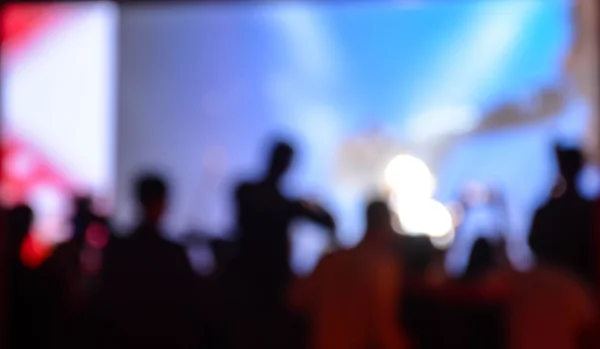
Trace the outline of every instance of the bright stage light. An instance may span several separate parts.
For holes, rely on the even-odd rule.
[[[429,169],[424,162],[419,159],[409,155],[397,155],[388,165],[384,174],[385,178],[385,182],[394,194],[394,200],[399,204],[412,202],[416,200],[423,200],[431,197],[434,190],[434,179]]]
[[[402,229],[406,233],[412,235],[424,235],[435,238],[444,238],[453,233],[453,222],[452,217],[448,209],[441,203],[432,199],[426,199],[413,202],[396,205],[395,209],[398,215]]]
[[[445,248],[454,241],[454,221],[451,213],[444,205],[432,199],[434,188],[434,178],[426,164],[419,159],[409,155],[397,155],[388,165],[385,171],[385,182],[391,190],[390,204],[396,212],[400,223],[396,230],[411,235],[425,235],[431,237],[435,246],[439,248]]]
[[[455,233],[453,229],[452,231],[451,231],[445,235],[440,237],[430,237],[431,242],[434,247],[441,250],[445,250],[449,248],[454,242],[455,237]]]

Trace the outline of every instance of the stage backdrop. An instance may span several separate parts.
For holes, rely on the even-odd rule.
[[[436,2],[409,5],[392,2],[327,4],[273,3],[234,5],[170,5],[124,6],[121,15],[119,60],[120,64],[117,175],[117,219],[124,225],[131,223],[133,212],[130,198],[132,178],[142,170],[155,169],[165,172],[175,186],[167,228],[176,239],[191,230],[222,236],[235,230],[232,196],[236,182],[259,176],[265,164],[265,147],[273,135],[288,135],[297,145],[299,156],[287,184],[290,195],[300,195],[319,201],[333,212],[338,221],[338,236],[345,245],[354,245],[361,237],[364,198],[380,188],[386,164],[397,154],[408,154],[423,160],[435,177],[434,199],[450,205],[466,192],[494,193],[495,200],[484,200],[463,215],[447,265],[456,272],[464,265],[471,245],[476,236],[507,237],[512,262],[525,268],[530,256],[525,240],[533,211],[546,198],[557,173],[551,151],[555,141],[567,146],[582,144],[591,109],[564,68],[574,42],[571,4],[567,1],[510,1]],[[294,263],[299,271],[309,270],[325,245],[318,228],[300,224],[296,230]],[[595,194],[595,170],[589,169],[581,186],[588,195]]]
[[[117,225],[126,231],[134,219],[131,180],[144,170],[162,170],[174,186],[166,228],[173,239],[190,241],[188,235],[228,236],[235,230],[232,194],[237,181],[258,177],[264,168],[266,146],[273,135],[289,137],[297,145],[298,157],[286,187],[289,194],[307,197],[330,209],[337,218],[341,243],[352,247],[362,236],[364,199],[374,193],[389,195],[390,177],[395,186],[395,202],[413,199],[414,189],[444,205],[436,222],[446,221],[444,214],[452,213],[454,232],[445,237],[456,240],[447,260],[450,270],[460,271],[476,236],[506,237],[512,261],[525,268],[530,255],[525,242],[533,210],[545,199],[557,173],[552,156],[552,144],[585,145],[593,156],[597,140],[590,124],[592,84],[593,66],[589,11],[574,11],[571,2],[562,0],[443,2],[404,4],[393,2],[347,3],[257,3],[241,5],[160,4],[122,6],[118,15],[115,6],[105,3],[8,6],[2,17],[2,201],[7,204],[28,200],[36,209],[35,235],[46,241],[59,241],[70,236],[63,222],[69,211],[68,199],[74,192],[91,191],[102,206],[113,210]],[[294,230],[294,265],[299,272],[310,270],[326,245],[319,228],[300,223]],[[598,186],[592,167],[582,181],[582,188],[590,197]],[[415,209],[406,220],[417,227],[434,213]],[[190,255],[199,267],[206,263],[207,254],[192,248]],[[422,161],[396,162],[390,171],[389,162],[400,153]],[[468,197],[474,204],[467,212],[457,201]]]

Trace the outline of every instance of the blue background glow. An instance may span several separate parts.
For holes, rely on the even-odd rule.
[[[563,78],[561,66],[571,41],[569,2],[557,0],[510,0],[502,1],[443,1],[421,5],[401,5],[393,2],[326,4],[295,3],[210,6],[190,5],[123,7],[121,22],[119,132],[117,217],[125,224],[131,221],[129,181],[141,168],[163,168],[176,185],[168,226],[174,237],[191,228],[222,236],[233,229],[232,192],[235,181],[261,174],[263,146],[272,134],[291,134],[297,142],[301,153],[290,181],[293,193],[318,198],[338,219],[340,240],[351,246],[361,238],[363,197],[349,192],[337,183],[331,171],[337,149],[351,138],[373,128],[382,128],[409,152],[420,152],[407,125],[430,112],[459,107],[476,111],[470,120],[455,121],[477,124],[491,107],[531,94],[541,88],[558,84]],[[525,264],[529,253],[524,243],[532,211],[546,196],[555,176],[551,145],[557,138],[577,139],[585,121],[585,105],[573,98],[563,114],[535,123],[475,134],[463,134],[433,168],[438,181],[436,198],[443,202],[454,200],[464,183],[475,180],[500,186],[505,194],[509,212],[504,217],[488,211],[472,214],[467,223],[473,225],[459,239],[449,258],[449,267],[457,271],[464,263],[473,238],[495,220],[501,220],[511,241],[511,258],[518,264]],[[312,227],[305,227],[296,239],[294,264],[300,272],[310,269],[322,250],[323,240]]]

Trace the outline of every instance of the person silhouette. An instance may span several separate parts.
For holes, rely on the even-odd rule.
[[[494,252],[493,247],[489,241],[484,238],[477,238],[473,245],[470,256],[463,278],[464,281],[478,280],[494,269]]]
[[[538,348],[598,348],[598,317],[596,299],[593,288],[573,268],[573,251],[561,231],[547,230],[549,231],[535,231],[538,235],[529,240],[530,246],[537,259],[537,263],[532,270],[517,276],[506,307],[508,338],[506,347],[511,349]]]
[[[36,287],[35,272],[24,265],[21,259],[21,249],[24,241],[30,229],[33,219],[33,211],[28,205],[19,205],[8,210],[6,217],[7,245],[8,266],[7,273],[7,293],[8,301],[4,303],[7,305],[8,344],[9,348],[19,348],[28,346],[39,347],[39,343],[35,342],[30,336],[37,328],[34,321],[31,321],[35,310],[32,301]]]
[[[563,259],[562,264],[567,266],[589,283],[595,283],[595,271],[593,253],[593,220],[594,208],[593,203],[583,198],[577,190],[577,179],[584,165],[583,155],[579,149],[564,149],[555,145],[555,153],[559,169],[560,175],[553,189],[551,198],[535,212],[533,219],[529,237],[529,244],[538,246],[537,240],[546,241],[548,235],[552,235],[554,240],[559,241],[564,251],[561,255]]]
[[[136,184],[136,196],[140,213],[140,222],[129,237],[120,241],[112,240],[107,256],[104,284],[109,294],[106,303],[112,313],[109,315],[113,333],[119,335],[110,346],[120,345],[124,347],[183,348],[191,347],[195,340],[192,327],[194,313],[193,294],[193,273],[185,252],[182,247],[165,239],[160,224],[167,205],[168,188],[164,180],[158,175],[148,174],[140,176]]]
[[[70,280],[69,282],[78,283],[81,278],[83,272],[81,266],[81,255],[86,247],[86,233],[92,224],[98,224],[107,228],[107,219],[96,214],[92,208],[92,198],[88,196],[74,196],[72,204],[73,214],[70,218],[70,226],[72,233],[70,240],[57,246],[52,256],[49,258],[48,263],[60,273],[64,274],[65,278]]]
[[[410,348],[408,337],[398,315],[402,312],[401,300],[405,293],[403,263],[392,246],[397,236],[392,227],[392,213],[385,201],[376,200],[369,203],[366,210],[366,230],[363,240],[353,249],[335,251],[321,260],[313,273],[307,279],[299,279],[289,291],[289,302],[291,306],[308,317],[311,323],[309,347],[314,349],[337,348]]]
[[[9,348],[54,348],[58,343],[58,336],[61,302],[63,294],[61,286],[54,274],[48,270],[46,261],[39,265],[32,267],[25,262],[26,258],[23,252],[31,239],[31,231],[34,220],[34,213],[28,205],[18,205],[8,211],[7,218],[7,226],[9,251],[8,278],[9,276],[8,289],[9,302],[8,306]]]
[[[21,247],[31,227],[34,217],[32,209],[27,205],[18,205],[8,210],[7,215],[6,228],[9,234],[8,235],[9,257],[11,261],[18,261]]]
[[[73,205],[74,211],[70,221],[73,228],[73,235],[74,239],[83,237],[88,227],[93,223],[98,223],[103,225],[107,225],[107,219],[97,214],[93,209],[93,201],[91,197],[86,195],[81,195],[73,197]]]
[[[60,292],[60,324],[61,332],[58,336],[60,341],[60,346],[68,348],[78,347],[85,336],[88,326],[87,321],[90,314],[90,306],[95,293],[102,261],[102,255],[101,250],[107,242],[98,243],[98,235],[102,234],[108,239],[108,219],[100,216],[94,212],[91,197],[87,195],[77,195],[72,198],[72,214],[69,221],[71,230],[71,239],[56,246],[52,255],[48,258],[43,266],[43,270],[51,275]],[[102,228],[100,232],[92,234]]]
[[[280,191],[280,185],[292,162],[294,154],[292,146],[285,142],[276,142],[272,149],[266,175],[260,181],[253,183],[243,183],[236,189],[236,196],[238,219],[238,225],[240,230],[239,241],[242,255],[245,259],[258,262],[260,266],[273,282],[275,287],[284,285],[290,280],[291,274],[289,263],[290,250],[288,232],[290,225],[294,220],[304,218],[327,228],[333,231],[335,225],[332,216],[320,207],[302,200],[288,198]]]
[[[231,324],[227,325],[232,335],[233,347],[262,348],[273,348],[290,347],[290,338],[295,337],[289,332],[294,327],[291,323],[293,316],[288,312],[285,302],[285,292],[293,277],[290,265],[290,244],[288,233],[291,223],[298,219],[306,219],[329,229],[332,234],[335,225],[332,216],[319,206],[300,199],[289,198],[281,192],[280,186],[291,165],[294,153],[292,146],[285,142],[277,142],[272,147],[269,162],[264,177],[255,182],[243,182],[236,188],[235,195],[237,211],[238,235],[236,241],[239,248],[239,253],[228,274],[230,282],[223,293],[230,312],[237,319]],[[244,289],[243,295],[233,294],[232,289]]]

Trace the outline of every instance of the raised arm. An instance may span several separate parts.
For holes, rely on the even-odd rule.
[[[335,229],[335,222],[332,216],[325,210],[320,206],[314,203],[303,200],[300,200],[294,203],[294,208],[296,215],[310,220],[331,230]]]

